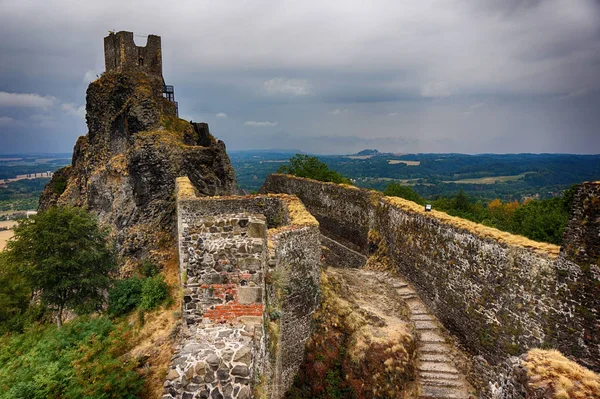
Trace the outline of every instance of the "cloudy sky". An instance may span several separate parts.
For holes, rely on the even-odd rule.
[[[527,152],[600,153],[600,0],[251,0],[127,1],[119,0],[0,0],[0,153],[23,152],[71,152],[77,136],[85,134],[85,90],[90,80],[103,71],[103,38],[111,29],[162,35],[164,76],[168,84],[174,84],[182,118],[209,122],[212,133],[226,142],[228,149],[291,148],[314,153],[347,153],[369,148],[397,152]],[[135,37],[139,46],[145,44],[145,37]]]

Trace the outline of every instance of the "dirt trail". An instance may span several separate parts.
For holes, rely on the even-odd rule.
[[[406,334],[407,326],[406,321],[410,321],[414,325],[418,339],[417,354],[417,380],[411,396],[422,399],[465,399],[473,397],[473,389],[455,363],[462,361],[463,357],[448,338],[448,334],[440,323],[430,312],[407,282],[400,278],[392,276],[388,273],[361,269],[342,269],[329,267],[326,274],[339,282],[343,282],[347,294],[344,299],[347,299],[365,315],[370,315],[373,320],[379,319],[379,323],[389,335],[393,335],[396,328]]]

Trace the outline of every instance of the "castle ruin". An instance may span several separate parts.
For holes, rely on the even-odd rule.
[[[166,85],[164,79],[162,71],[162,60],[161,37],[153,34],[148,35],[146,46],[136,46],[134,39],[134,32],[120,31],[116,33],[111,32],[104,39],[105,67],[106,72],[127,73],[137,73],[142,72],[160,78],[163,85],[162,96],[175,104],[176,112],[178,116],[178,105],[175,100],[174,89],[173,85]]]

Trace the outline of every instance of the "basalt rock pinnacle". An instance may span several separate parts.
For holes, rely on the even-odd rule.
[[[162,79],[145,73],[124,73],[108,72],[88,86],[86,101],[88,134],[78,139],[73,152],[72,164],[59,170],[45,189],[40,200],[40,210],[57,205],[83,206],[97,214],[101,223],[111,228],[119,254],[128,260],[145,258],[161,247],[161,241],[173,235],[175,227],[175,203],[173,195],[177,176],[188,176],[200,195],[228,195],[236,192],[236,179],[224,143],[211,135],[206,124],[187,122],[177,117],[173,104],[162,97]]]

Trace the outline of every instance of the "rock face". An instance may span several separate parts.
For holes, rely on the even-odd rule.
[[[177,118],[174,104],[162,98],[162,78],[141,72],[135,73],[108,72],[88,86],[86,100],[88,134],[78,139],[73,152],[72,164],[58,171],[45,189],[40,201],[41,210],[57,205],[84,206],[98,215],[101,223],[111,227],[119,253],[128,260],[150,257],[175,230],[175,208],[174,193],[176,177],[187,175],[201,195],[232,195],[236,190],[236,178],[223,142],[215,139],[210,133],[206,124],[193,124]]]

